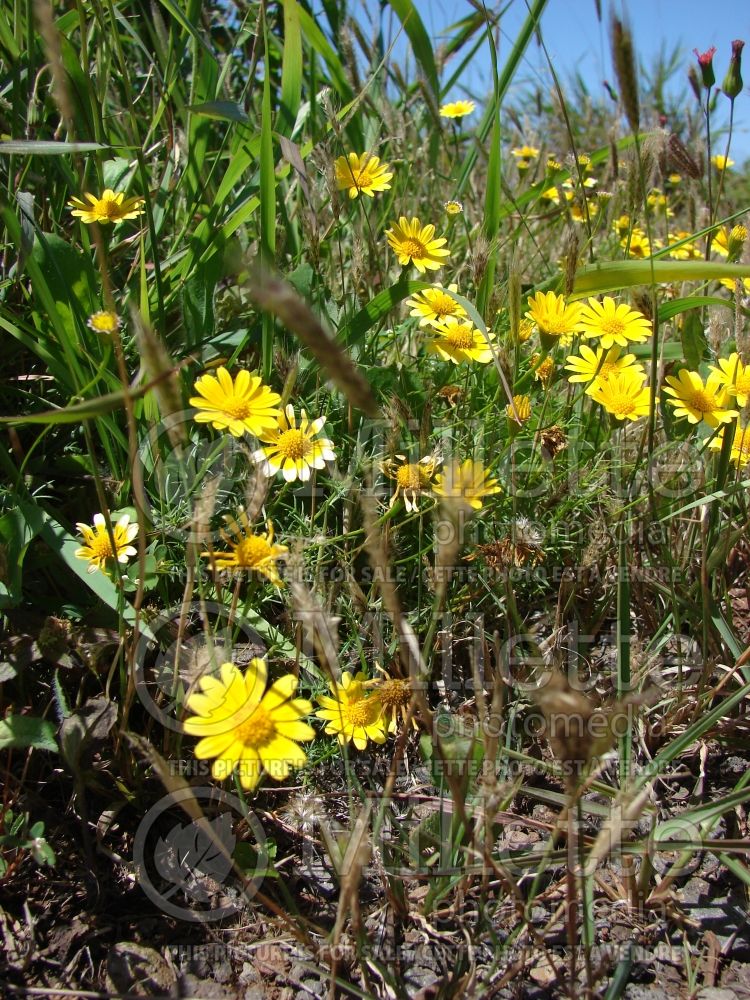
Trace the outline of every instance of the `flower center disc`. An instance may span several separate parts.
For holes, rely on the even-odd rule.
[[[286,458],[297,460],[304,458],[312,449],[312,444],[299,429],[289,429],[280,435],[277,444],[278,450]]]
[[[685,396],[685,403],[690,407],[700,412],[710,412],[718,408],[717,400],[714,394],[701,389],[697,389]]]
[[[236,728],[236,738],[245,745],[257,748],[268,742],[274,737],[276,730],[274,722],[259,705],[249,718]]]
[[[256,566],[270,555],[270,549],[267,542],[264,539],[256,537],[250,537],[242,540],[235,548],[235,554],[239,565],[250,567]]]
[[[623,392],[612,395],[610,403],[616,415],[623,417],[632,412],[633,406],[633,401],[631,397]]]
[[[236,397],[226,397],[223,406],[224,411],[236,419],[244,419],[250,416],[252,409],[250,403],[244,399]]]
[[[373,720],[375,712],[373,710],[376,703],[374,699],[367,699],[363,698],[348,702],[345,713],[349,723],[355,726],[365,726],[370,724]]]
[[[396,472],[396,480],[398,484],[402,489],[414,490],[421,489],[423,481],[421,471],[417,465],[412,463],[400,467]]]
[[[413,238],[408,238],[403,241],[401,248],[403,254],[412,258],[423,258],[426,254],[426,249],[424,244],[419,239]]]
[[[450,330],[446,338],[453,346],[459,349],[468,349],[474,346],[474,337],[472,329],[469,325],[462,325]]]
[[[393,679],[382,683],[379,689],[379,694],[382,705],[386,708],[399,708],[406,705],[410,700],[410,686],[408,681]]]
[[[98,535],[92,540],[90,547],[97,558],[112,558],[113,555],[110,541],[106,534]]]
[[[604,333],[614,336],[621,336],[624,330],[624,324],[622,320],[612,316],[604,316],[601,320],[601,328]]]

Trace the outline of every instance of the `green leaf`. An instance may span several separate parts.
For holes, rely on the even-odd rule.
[[[690,369],[697,369],[702,361],[708,356],[708,346],[699,310],[695,309],[685,313],[681,334],[681,341],[683,349],[685,362]]]
[[[432,287],[431,283],[401,278],[393,285],[379,293],[347,323],[340,327],[338,339],[349,347],[357,346],[368,331],[375,325],[386,317],[404,298],[415,292]]]
[[[111,148],[107,145],[94,142],[84,142],[78,143],[72,142],[44,140],[8,140],[0,142],[0,155],[39,155],[44,156],[87,153]]]
[[[38,717],[10,714],[0,721],[0,749],[33,747],[54,752],[58,751],[55,727],[53,723]]]
[[[16,607],[22,599],[22,563],[29,544],[41,529],[41,520],[31,524],[21,510],[17,508],[6,513],[0,520],[0,544],[3,550],[3,562],[7,569],[7,577],[0,581],[0,607]]]
[[[286,135],[290,135],[294,126],[301,101],[302,89],[303,61],[299,5],[297,0],[283,0],[284,24],[284,39],[282,69],[280,116],[283,120],[279,124],[279,131]]]
[[[249,124],[250,118],[244,110],[238,103],[229,101],[210,101],[199,104],[188,106],[188,110],[196,114],[209,118],[219,120],[232,121],[241,124]]]
[[[586,265],[576,273],[574,288],[574,298],[589,294],[598,294],[636,285],[651,285],[652,279],[658,284],[691,281],[700,282],[713,279],[750,277],[750,266],[743,264],[732,264],[710,261],[627,260]]]

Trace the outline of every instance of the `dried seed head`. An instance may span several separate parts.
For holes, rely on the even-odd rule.
[[[639,105],[636,63],[632,35],[628,26],[617,17],[613,15],[611,28],[612,52],[615,69],[626,115],[631,128],[636,133],[639,128]]]
[[[685,174],[695,180],[701,176],[701,171],[699,166],[693,157],[680,139],[675,133],[671,133],[667,141],[668,156],[670,167],[680,174]]]

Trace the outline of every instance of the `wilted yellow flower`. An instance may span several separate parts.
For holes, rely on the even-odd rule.
[[[682,368],[678,376],[666,376],[667,387],[663,391],[672,398],[667,400],[675,409],[675,418],[686,418],[691,424],[696,424],[703,420],[714,429],[723,423],[728,423],[738,415],[738,411],[727,408],[731,397],[722,384],[724,380],[723,373],[714,369],[709,373],[705,385],[699,373]]]
[[[319,695],[317,699],[322,707],[316,712],[316,716],[326,721],[325,733],[336,736],[341,746],[352,741],[358,750],[364,750],[369,740],[381,745],[386,739],[382,707],[378,694],[368,692],[365,686],[368,677],[362,672],[358,672],[354,677],[346,670],[341,677],[341,685],[331,680],[330,687],[333,697]]]
[[[130,516],[124,513],[112,527],[112,538],[114,542],[114,552],[103,513],[96,513],[93,519],[93,527],[80,522],[75,525],[83,538],[84,545],[75,551],[75,557],[89,562],[87,573],[95,573],[98,569],[106,572],[106,565],[108,561],[116,558],[119,563],[126,564],[129,558],[137,554],[137,549],[130,544],[138,534],[138,523],[130,524]]]
[[[312,421],[308,420],[305,410],[301,411],[298,427],[293,405],[288,403],[284,412],[280,414],[277,426],[271,431],[264,432],[262,436],[263,446],[254,452],[254,458],[265,475],[270,477],[281,471],[284,479],[288,482],[296,480],[306,481],[310,479],[312,469],[324,469],[326,462],[335,460],[332,442],[326,438],[318,438],[317,435],[324,426],[326,418],[320,417]]]
[[[458,291],[458,286],[454,283],[444,288],[439,284],[415,293],[412,298],[406,299],[405,304],[413,307],[410,316],[420,316],[420,327],[444,320],[447,316],[466,317],[466,310],[449,293]]]
[[[216,430],[228,430],[234,437],[241,437],[245,432],[260,438],[265,432],[273,431],[281,414],[277,406],[282,398],[262,382],[260,377],[244,370],[238,371],[235,381],[224,367],[218,367],[215,377],[206,373],[195,382],[194,388],[198,395],[189,399],[190,405],[199,408],[194,418],[199,423],[210,423]]]
[[[412,691],[410,680],[393,677],[379,665],[377,668],[384,676],[365,683],[365,687],[373,688],[381,704],[384,722],[388,722],[387,731],[394,734],[397,730],[399,716],[404,723],[406,723]],[[411,722],[414,729],[419,728],[416,720],[413,715]]]
[[[385,474],[396,482],[396,488],[389,502],[391,508],[401,494],[403,497],[406,510],[410,512],[418,509],[418,498],[430,492],[436,470],[440,463],[440,459],[434,455],[426,456],[416,462],[407,462],[406,457],[398,454],[395,459],[388,459],[382,463],[382,469]]]
[[[240,523],[230,515],[225,515],[224,519],[228,526],[231,534],[221,531],[222,537],[229,547],[229,552],[208,551],[200,554],[204,557],[208,557],[217,570],[232,569],[246,570],[264,576],[278,587],[284,586],[275,564],[287,554],[289,548],[273,543],[274,533],[271,521],[267,521],[267,532],[263,534],[253,534],[245,510],[239,511]]]
[[[444,266],[443,258],[450,256],[450,251],[442,247],[446,242],[445,237],[434,239],[435,225],[422,226],[418,218],[414,217],[410,221],[402,216],[397,223],[392,223],[392,228],[386,231],[387,241],[396,254],[401,265],[405,266],[412,262],[421,274],[427,269],[434,270]]]
[[[372,198],[376,192],[382,192],[390,189],[390,182],[394,176],[388,164],[380,162],[378,157],[365,152],[360,155],[352,152],[347,157],[341,156],[336,159],[334,166],[337,186],[341,190],[347,190],[351,199],[358,197],[360,193],[364,194]]]
[[[646,341],[652,333],[651,323],[643,314],[624,303],[617,304],[611,297],[605,296],[601,302],[591,296],[582,308],[579,315],[578,330],[587,338],[598,338],[601,346],[606,349],[616,345],[627,347],[629,342],[640,343]]]
[[[496,479],[491,478],[490,474],[481,461],[475,461],[469,458],[461,464],[453,463],[447,467],[444,473],[437,476],[434,488],[435,494],[451,501],[467,505],[476,510],[481,509],[483,497],[502,492]]]
[[[461,118],[472,113],[476,107],[474,100],[458,100],[458,101],[446,103],[440,107],[439,112],[442,117],[454,119]]]
[[[486,337],[480,330],[475,328],[470,320],[449,316],[442,321],[432,323],[432,338],[427,345],[428,352],[438,354],[442,360],[449,360],[455,364],[474,361],[484,364],[492,360],[493,354]],[[494,339],[493,333],[487,333],[490,340]]]
[[[597,379],[588,390],[589,395],[619,420],[628,420],[635,421],[650,412],[650,389],[644,386],[641,372],[632,367],[610,374],[610,377],[603,381]]]
[[[314,708],[309,700],[293,697],[299,680],[292,673],[281,676],[266,692],[267,666],[263,659],[252,658],[243,675],[233,663],[227,662],[221,665],[219,676],[205,675],[199,681],[201,691],[190,694],[186,701],[186,708],[194,714],[184,720],[184,729],[187,734],[201,737],[193,752],[198,759],[216,758],[210,771],[217,782],[228,778],[236,768],[241,786],[250,792],[255,789],[264,770],[277,782],[288,777],[290,768],[302,768],[307,760],[306,753],[296,744],[314,739],[315,731],[304,719]]]
[[[531,360],[534,371],[534,379],[540,382],[545,389],[549,387],[555,368],[554,360],[549,356],[537,364],[538,356],[534,355]]]
[[[100,197],[86,192],[83,197],[88,200],[89,204],[82,200],[74,197],[69,200],[68,205],[72,210],[71,214],[75,217],[79,217],[84,224],[98,223],[103,224],[115,223],[135,218],[142,214],[144,210],[141,206],[145,203],[145,199],[141,197],[126,198],[123,192],[117,193],[110,189],[106,189]]]
[[[115,312],[104,310],[93,313],[89,316],[87,322],[89,328],[100,334],[113,334],[120,328],[121,324],[120,320]]]

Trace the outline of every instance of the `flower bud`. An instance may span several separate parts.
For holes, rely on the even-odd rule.
[[[703,86],[708,90],[712,88],[715,82],[715,75],[712,62],[716,50],[716,46],[711,46],[706,52],[701,53],[695,48],[694,53],[697,57],[702,77]]]
[[[735,262],[740,259],[748,233],[747,228],[742,224],[733,226],[730,232],[727,243],[728,259],[731,262]]]
[[[735,39],[732,43],[732,52],[728,69],[722,85],[723,92],[733,101],[741,92],[743,87],[743,83],[741,75],[741,53],[744,46],[744,41]]]

